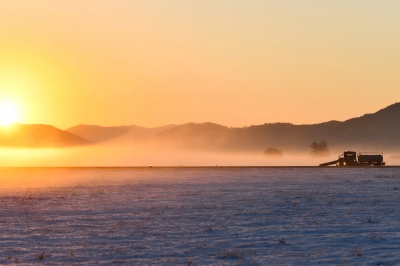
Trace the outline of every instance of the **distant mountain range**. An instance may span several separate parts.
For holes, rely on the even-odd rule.
[[[284,151],[309,151],[311,142],[325,140],[331,149],[350,149],[368,151],[400,151],[400,103],[395,103],[373,114],[367,114],[360,117],[347,120],[343,122],[335,121],[309,125],[295,125],[288,123],[274,123],[238,128],[233,128],[211,123],[203,123],[199,124],[191,123],[180,125],[170,125],[154,128],[148,128],[137,126],[121,126],[105,127],[93,125],[79,125],[63,131],[51,126],[41,125],[19,125],[15,131],[6,133],[1,132],[0,137],[1,146],[58,147],[84,145],[96,143],[123,144],[153,144],[185,149],[248,152],[261,152],[268,148],[275,148]]]
[[[240,128],[231,128],[211,123],[173,125],[151,129],[136,126],[118,127],[104,127],[80,125],[67,130],[69,132],[94,142],[107,140],[115,143],[134,142],[149,142],[187,149],[196,149],[226,151],[255,151],[260,152],[268,148],[275,148],[290,151],[309,151],[311,142],[325,140],[332,149],[348,149],[380,151],[392,151],[400,149],[400,103],[396,103],[373,114],[367,114],[360,117],[347,120],[343,122],[335,121],[309,125],[295,125],[288,123],[277,123],[258,125]]]

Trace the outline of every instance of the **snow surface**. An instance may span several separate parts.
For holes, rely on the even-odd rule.
[[[91,265],[95,264],[116,265],[394,265],[400,264],[400,168],[163,168],[131,169],[121,168],[61,169],[0,169],[0,175],[4,188],[0,195],[0,264]],[[24,186],[6,186],[19,179],[24,179]]]

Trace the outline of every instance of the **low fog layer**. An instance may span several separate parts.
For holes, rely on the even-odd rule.
[[[82,147],[55,149],[24,149],[6,148],[0,149],[0,166],[4,167],[33,166],[51,167],[74,166],[142,166],[146,167],[153,166],[316,166],[322,163],[335,160],[344,150],[330,150],[326,156],[319,157],[311,156],[308,150],[301,153],[288,153],[284,151],[281,156],[265,156],[263,152],[226,152],[204,151],[193,151],[148,145],[99,145],[84,146]],[[400,164],[400,156],[395,153],[392,154],[384,153],[384,159],[388,165],[393,165]]]

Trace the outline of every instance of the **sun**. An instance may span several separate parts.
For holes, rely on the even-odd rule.
[[[18,111],[15,105],[9,102],[2,102],[4,103],[0,103],[0,125],[5,126],[7,126],[17,122],[18,118]]]

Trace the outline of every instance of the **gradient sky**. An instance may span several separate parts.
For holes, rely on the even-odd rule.
[[[342,120],[376,111],[400,100],[400,1],[352,1],[346,0],[324,1],[209,0],[194,1],[110,0],[83,1],[73,0],[64,1],[42,0],[34,1],[0,0],[0,101],[13,101],[20,110],[20,122],[52,124],[63,129],[80,123],[106,125],[135,124],[145,126],[157,126],[165,124],[209,121],[229,126],[242,126],[275,122],[290,122],[298,124],[315,123],[331,120]]]

